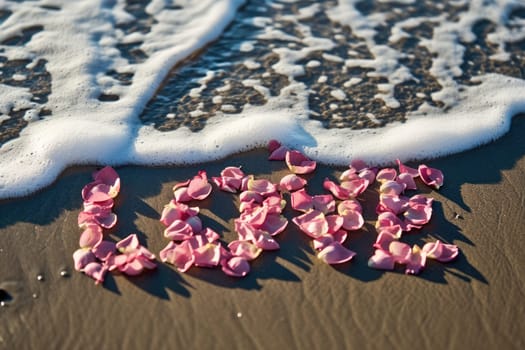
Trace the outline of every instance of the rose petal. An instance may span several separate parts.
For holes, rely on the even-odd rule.
[[[405,165],[398,159],[396,159],[396,161],[398,165],[399,173],[406,173],[413,177],[414,178],[419,176],[419,174],[418,170]]]
[[[189,225],[186,221],[180,220],[174,220],[172,224],[164,230],[164,235],[165,237],[175,241],[179,241],[188,239],[193,236],[194,232],[191,225]]]
[[[234,256],[222,263],[222,269],[224,273],[230,276],[237,277],[243,277],[248,274],[250,270],[250,266],[247,260],[241,257]]]
[[[432,214],[432,207],[427,205],[421,204],[417,204],[409,207],[404,214],[406,224],[410,224],[413,226],[420,226],[428,223],[431,218]]]
[[[458,256],[459,250],[456,245],[448,244],[444,244],[438,240],[436,241],[427,243],[423,246],[422,251],[429,258],[435,259],[441,262],[448,262],[454,259]]]
[[[184,241],[179,244],[175,244],[174,242],[170,242],[163,250],[159,252],[159,256],[163,262],[169,263],[173,265],[181,272],[185,272],[194,264],[195,258],[191,246],[188,241]]]
[[[291,193],[291,205],[293,209],[299,211],[306,212],[312,209],[313,209],[313,198],[304,190],[306,189],[301,189],[299,190]]]
[[[300,152],[295,150],[290,151],[286,152],[285,159],[287,165],[290,170],[291,171],[296,174],[305,174],[310,173],[314,171],[316,167],[316,162],[310,159]]]
[[[410,259],[412,252],[412,250],[409,245],[398,241],[392,241],[389,246],[389,252],[397,263],[403,264],[407,263]]]
[[[424,267],[426,263],[426,254],[422,253],[420,248],[416,245],[414,245],[411,251],[410,257],[406,263],[405,275],[406,274],[412,274],[414,275],[419,273]]]
[[[396,179],[397,175],[397,171],[393,168],[384,168],[380,170],[379,170],[376,176],[376,180],[382,183],[388,181],[393,181]]]
[[[86,248],[86,247],[90,248],[94,246],[100,242],[103,238],[103,235],[102,230],[100,226],[91,224],[92,225],[87,225],[87,226],[80,236],[79,242],[79,246],[82,248]]]
[[[408,207],[408,198],[401,196],[393,194],[394,195],[386,194],[380,194],[380,199],[377,207],[376,208],[376,213],[379,213],[389,211],[397,215],[405,211]]]
[[[259,227],[263,230],[267,232],[272,236],[276,235],[284,231],[287,226],[288,222],[288,221],[284,216],[277,214],[270,214],[268,215],[267,215],[265,220],[261,226]]]
[[[202,200],[206,198],[210,194],[212,190],[212,186],[208,183],[207,175],[205,171],[199,171],[197,175],[191,180],[188,186],[188,195],[192,198],[198,200]]]
[[[394,241],[396,241],[397,237],[387,231],[381,231],[378,235],[376,241],[373,246],[374,248],[379,249],[386,251],[389,251],[390,244]]]
[[[220,246],[219,244],[208,243],[203,246],[196,249],[194,249],[193,253],[195,258],[194,263],[196,266],[205,267],[213,267],[218,265],[220,260],[221,255]]]
[[[99,171],[93,174],[94,180],[105,184],[109,186],[111,190],[107,193],[113,198],[115,198],[119,192],[120,188],[120,178],[117,172],[110,166],[106,166]]]
[[[104,279],[107,272],[107,266],[97,262],[91,262],[85,266],[83,272],[87,275],[95,280],[95,284],[99,284],[104,282]]]
[[[356,253],[346,248],[338,242],[334,241],[320,251],[317,255],[318,258],[326,263],[331,264],[338,264],[346,262],[352,259],[356,254]]]
[[[403,186],[405,189],[412,190],[416,190],[417,186],[412,175],[411,175],[407,173],[400,173],[397,178],[396,182]]]
[[[422,181],[427,185],[436,188],[434,189],[439,189],[443,185],[444,181],[444,177],[443,173],[439,170],[434,168],[431,168],[423,164],[418,167],[418,172]]]
[[[127,236],[127,237],[116,243],[116,248],[122,253],[126,253],[134,251],[139,248],[140,244],[138,238],[136,234],[131,234]]]
[[[321,212],[316,210],[312,210],[304,214],[293,218],[292,220],[304,233],[313,238],[316,238],[328,233],[329,225],[324,214]]]
[[[75,270],[80,271],[82,271],[86,265],[87,266],[90,263],[95,262],[97,261],[96,257],[90,249],[86,248],[80,248],[82,249],[77,249],[73,254],[74,266]]]
[[[189,195],[188,191],[188,187],[181,187],[174,190],[174,196],[176,201],[179,202],[187,202],[192,200],[193,198]]]
[[[295,174],[289,174],[285,176],[280,180],[280,184],[279,186],[281,190],[294,191],[301,189],[306,185],[307,181],[304,179],[300,177]]]
[[[368,261],[368,266],[375,269],[386,270],[393,270],[394,268],[395,263],[394,259],[388,252],[378,249],[377,249],[374,254]]]
[[[254,179],[253,176],[248,179],[247,184],[247,190],[256,192],[257,193],[263,196],[267,196],[277,192],[277,189],[275,185],[269,181],[265,179]]]
[[[359,230],[364,224],[364,219],[362,215],[359,211],[345,209],[342,213],[343,214],[340,214],[343,220],[342,224],[342,228],[343,228],[350,231]]]
[[[92,248],[92,251],[99,260],[105,261],[115,254],[116,250],[116,246],[115,243],[106,240],[102,240],[96,245]]]
[[[241,257],[249,261],[256,259],[262,251],[262,249],[251,243],[247,241],[241,241],[237,240],[231,242],[228,247],[233,255]]]

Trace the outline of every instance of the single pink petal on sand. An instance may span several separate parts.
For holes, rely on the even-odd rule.
[[[237,240],[231,242],[228,247],[233,255],[241,257],[249,261],[256,259],[263,250],[250,242],[246,241],[241,241]]]
[[[426,205],[427,206],[431,206],[433,202],[433,198],[418,194],[419,195],[415,195],[409,198],[409,205],[412,206],[418,204]]]
[[[404,192],[405,187],[404,185],[392,180],[385,180],[387,181],[383,181],[381,185],[379,190],[381,194],[395,195],[399,195]]]
[[[454,259],[458,256],[459,250],[456,245],[448,244],[444,244],[438,240],[434,242],[427,243],[422,247],[422,252],[425,253],[428,258],[435,259],[441,262],[448,262]]]
[[[421,249],[416,245],[414,245],[411,251],[411,254],[409,258],[406,262],[406,265],[405,274],[410,274],[414,275],[419,273],[425,266],[426,262],[426,254],[422,253]]]
[[[114,242],[111,242],[106,240],[102,240],[96,245],[92,248],[92,251],[99,260],[105,261],[115,254],[116,250],[116,246]]]
[[[251,177],[248,178],[247,185],[247,190],[249,191],[253,191],[263,196],[267,196],[277,192],[277,188],[276,185],[265,179],[254,179],[252,175]]]
[[[268,160],[277,161],[281,161],[285,160],[286,156],[286,153],[290,151],[291,150],[287,147],[285,146],[281,146],[279,147],[273,151],[271,153],[268,158]]]
[[[349,231],[352,231],[360,229],[364,224],[364,219],[362,215],[359,211],[351,210],[345,210],[339,215],[343,218],[342,228]]]
[[[398,164],[399,173],[407,173],[414,178],[419,176],[419,173],[417,169],[407,166],[404,164],[398,159],[396,159],[396,163]]]
[[[362,207],[360,203],[357,200],[353,199],[349,199],[340,202],[337,207],[337,210],[339,215],[344,215],[345,212],[349,210],[352,211],[356,211],[360,213],[362,213]]]
[[[181,187],[174,190],[174,197],[177,202],[187,202],[192,200],[193,198],[189,195],[188,191],[188,187]]]
[[[192,198],[198,200],[202,200],[206,198],[210,194],[212,190],[212,186],[208,181],[206,171],[199,171],[197,175],[190,180],[188,187],[187,194]]]
[[[355,198],[357,197],[367,189],[369,185],[369,181],[367,179],[363,178],[358,178],[358,179],[346,181],[342,181],[340,185],[341,187],[342,188],[349,192],[349,197],[351,198]],[[345,199],[349,199],[347,198],[342,198]]]
[[[82,271],[87,264],[98,261],[96,257],[90,249],[86,248],[81,248],[76,250],[73,254],[74,266],[75,270],[80,271]]]
[[[404,264],[406,264],[408,260],[409,261],[411,257],[412,251],[411,247],[408,244],[397,241],[392,241],[389,246],[389,252],[397,263]]]
[[[250,270],[250,266],[247,260],[241,257],[234,256],[227,260],[223,260],[222,267],[223,272],[228,275],[234,277],[243,277],[248,274]]]
[[[290,191],[295,191],[301,189],[306,185],[307,181],[304,179],[300,177],[295,174],[288,174],[283,177],[280,181],[279,188],[280,188],[282,192],[283,190]]]
[[[402,185],[405,189],[410,190],[416,190],[417,186],[414,180],[413,176],[407,173],[400,173],[397,178],[396,182]]]
[[[376,176],[376,180],[382,183],[386,181],[393,181],[396,179],[397,175],[397,171],[393,168],[384,168],[380,170],[379,170]]]
[[[443,173],[439,170],[434,168],[431,168],[423,164],[418,167],[418,171],[421,179],[425,184],[434,188],[439,189],[443,185],[444,181],[444,177]]]
[[[104,279],[108,269],[107,266],[97,262],[91,262],[85,266],[83,272],[87,275],[95,280],[95,284],[99,284],[104,282]]]
[[[89,224],[81,234],[80,237],[79,242],[79,246],[82,248],[88,247],[90,248],[94,246],[100,242],[103,238],[103,235],[101,227],[97,225]]]
[[[188,241],[184,241],[179,244],[175,244],[174,242],[170,242],[163,250],[159,252],[159,256],[163,262],[169,263],[173,265],[181,272],[185,272],[194,264],[195,258],[191,246]]]
[[[136,234],[130,234],[128,236],[116,243],[116,247],[121,253],[125,253],[134,251],[139,248],[140,244],[140,243]]]
[[[263,230],[267,232],[272,236],[276,235],[284,231],[287,226],[288,222],[288,221],[284,216],[277,214],[270,214],[268,215],[267,215],[265,220],[261,226],[259,227]]]
[[[111,190],[107,193],[114,199],[118,194],[120,190],[120,178],[117,172],[110,166],[106,166],[99,171],[93,174],[94,180],[105,184],[109,186]]]
[[[405,222],[414,226],[420,226],[424,225],[430,221],[432,214],[432,207],[427,205],[421,204],[417,204],[410,206],[404,214]]]
[[[193,250],[194,258],[195,256],[194,265],[202,267],[213,267],[218,265],[220,260],[221,255],[220,244],[208,243],[205,245]]]
[[[172,224],[164,230],[164,235],[165,237],[175,241],[179,241],[188,239],[193,236],[194,232],[191,226],[186,221],[180,220],[174,220]]]
[[[343,244],[347,237],[347,232],[344,230],[339,230],[333,234],[329,234],[321,236],[313,240],[313,243],[314,249],[318,250],[322,250],[323,249],[335,241],[341,244]]]
[[[253,242],[257,247],[262,249],[265,250],[276,250],[280,249],[280,247],[278,243],[271,235],[264,231],[260,230],[256,231],[255,238]]]
[[[393,270],[394,268],[395,263],[394,259],[391,254],[385,251],[378,249],[377,249],[374,254],[368,261],[368,266],[371,268],[383,270]]]
[[[329,191],[337,198],[343,200],[349,199],[352,195],[352,191],[344,188],[332,181],[327,178],[326,178],[323,183],[323,188]]]
[[[334,241],[320,251],[317,255],[318,258],[328,264],[338,264],[346,262],[352,259],[356,254],[356,253],[346,248],[338,242]]]
[[[101,183],[97,182],[93,182],[84,186],[82,190],[82,197],[85,202],[95,203],[100,202],[104,202],[109,200],[113,198],[110,194],[111,189],[108,185]]]
[[[404,231],[406,230],[406,226],[404,222],[392,212],[383,212],[379,214],[375,225],[376,229],[381,229],[385,227],[394,227],[398,226]]]
[[[316,195],[312,196],[313,208],[322,212],[325,214],[327,214],[335,211],[335,202],[334,197],[330,194],[326,194],[322,195]]]
[[[304,233],[313,238],[317,238],[329,232],[329,225],[324,214],[321,212],[316,210],[312,210],[304,214],[293,218],[292,220]]]
[[[309,195],[304,188],[297,191],[291,193],[290,197],[291,199],[291,205],[293,209],[299,211],[306,212],[312,209],[313,209],[313,200],[312,196]]]
[[[310,159],[300,152],[295,150],[287,151],[285,158],[286,163],[288,167],[293,173],[298,174],[306,174],[310,173],[314,171],[316,167],[316,162]]]
[[[389,211],[395,214],[399,214],[405,211],[408,207],[408,198],[404,197],[404,196],[384,194],[380,194],[380,199],[377,207],[376,208],[376,213],[379,213]]]
[[[379,249],[386,251],[389,251],[390,243],[397,240],[397,237],[387,231],[383,231],[379,233],[373,246],[374,248]]]

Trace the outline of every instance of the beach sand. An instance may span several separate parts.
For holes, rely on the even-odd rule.
[[[525,218],[525,116],[516,116],[509,134],[492,143],[463,153],[425,162],[445,173],[445,185],[437,193],[418,183],[422,191],[435,199],[432,221],[419,232],[407,234],[403,240],[412,244],[438,238],[458,245],[462,253],[455,261],[445,264],[431,261],[419,276],[406,276],[401,268],[390,273],[367,268],[375,237],[373,209],[377,201],[376,189],[370,189],[360,198],[365,210],[367,223],[363,229],[352,233],[345,245],[359,254],[350,262],[332,267],[317,260],[308,238],[290,223],[286,231],[277,237],[282,250],[263,253],[252,265],[252,271],[244,280],[227,277],[218,269],[193,268],[186,274],[179,273],[170,265],[159,263],[156,270],[135,278],[109,274],[103,286],[96,286],[91,279],[73,269],[72,253],[78,248],[77,216],[81,206],[80,188],[88,182],[95,167],[70,168],[51,186],[29,197],[0,202],[0,293],[4,306],[0,308],[0,349],[186,348],[243,349],[249,348],[326,349],[438,348],[521,349],[525,347],[524,322],[525,271],[523,229]],[[135,231],[143,244],[156,254],[167,244],[159,218],[162,208],[172,197],[171,186],[203,169],[215,177],[226,165],[242,166],[245,172],[277,181],[288,172],[282,162],[268,162],[266,150],[255,150],[203,165],[158,168],[126,167],[117,168],[122,180],[122,189],[115,206],[120,221],[111,234],[117,239]],[[205,224],[221,233],[226,241],[233,240],[232,223],[238,214],[236,196],[216,190],[202,204]],[[311,177],[308,190],[312,194],[323,193],[321,184],[325,176],[334,177],[343,169],[321,166]],[[289,219],[298,214],[287,208],[285,213]]]

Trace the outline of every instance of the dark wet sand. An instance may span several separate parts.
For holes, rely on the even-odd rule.
[[[72,253],[77,248],[79,232],[76,221],[81,204],[80,189],[90,178],[91,167],[70,169],[52,186],[28,198],[0,202],[0,296],[6,305],[0,308],[0,349],[141,349],[145,348],[260,349],[266,348],[327,349],[442,348],[521,349],[525,347],[524,321],[525,273],[523,226],[525,219],[525,117],[515,117],[511,132],[494,143],[464,153],[426,162],[445,171],[446,184],[439,192],[425,191],[436,199],[432,221],[419,233],[406,235],[405,241],[412,243],[438,238],[458,245],[462,253],[456,261],[446,264],[431,262],[420,276],[405,276],[401,270],[385,272],[369,269],[366,264],[376,235],[372,225],[374,217],[370,214],[377,198],[372,189],[361,197],[369,221],[364,229],[351,234],[347,246],[358,253],[354,260],[334,268],[317,261],[308,240],[291,225],[279,238],[281,251],[266,252],[252,264],[252,271],[246,279],[227,278],[219,269],[192,268],[186,275],[176,272],[171,266],[160,263],[157,270],[139,277],[109,276],[103,286],[95,286],[91,279],[73,270]],[[133,231],[156,255],[166,244],[158,218],[163,206],[172,196],[170,189],[175,182],[188,178],[203,168],[212,176],[228,165],[243,165],[245,172],[278,180],[285,173],[282,162],[266,162],[266,151],[260,150],[233,156],[215,163],[181,168],[118,168],[123,185],[116,207],[119,223],[113,237],[122,237]],[[207,225],[223,233],[226,240],[232,239],[232,223],[237,211],[234,196],[214,190],[214,196],[204,202]],[[322,165],[310,180],[309,193],[321,193],[323,177],[338,174],[331,168]],[[61,277],[62,270],[68,271],[69,277]],[[289,219],[296,214],[287,209]],[[37,281],[39,273],[45,278]]]

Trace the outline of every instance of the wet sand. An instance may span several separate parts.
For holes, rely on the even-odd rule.
[[[0,349],[184,348],[223,349],[269,348],[324,349],[442,348],[519,349],[525,347],[525,336],[521,330],[524,319],[525,273],[523,230],[525,219],[525,116],[514,117],[512,131],[499,140],[474,150],[425,162],[445,172],[445,186],[438,192],[420,188],[435,199],[433,218],[419,233],[405,235],[404,242],[419,243],[437,238],[459,245],[462,254],[454,262],[443,264],[431,261],[419,276],[405,276],[402,269],[391,272],[372,270],[366,266],[376,235],[371,214],[376,203],[376,189],[370,189],[360,198],[367,214],[367,223],[363,229],[351,234],[346,246],[359,253],[352,261],[333,268],[317,260],[307,238],[291,224],[278,238],[282,250],[264,253],[252,265],[252,272],[244,280],[227,277],[218,269],[193,268],[185,275],[160,262],[158,269],[138,277],[108,276],[103,286],[94,286],[93,280],[73,270],[72,252],[77,249],[79,232],[76,221],[81,205],[80,190],[90,179],[91,167],[69,169],[53,185],[30,197],[0,202],[0,297],[5,304],[0,309]],[[116,239],[134,231],[149,249],[157,254],[168,242],[162,235],[163,227],[158,221],[163,205],[172,198],[172,184],[192,176],[202,168],[214,177],[227,165],[242,165],[245,172],[277,181],[287,172],[281,162],[267,162],[265,150],[255,150],[209,164],[171,168],[118,167],[123,186],[115,207],[120,221],[111,233]],[[232,224],[237,213],[235,196],[215,190],[212,197],[202,203],[204,223],[221,233],[226,241],[233,239]],[[325,176],[335,176],[342,170],[322,165],[311,178],[308,191],[313,194],[323,193],[321,183]],[[289,219],[297,214],[287,207],[286,214]]]

